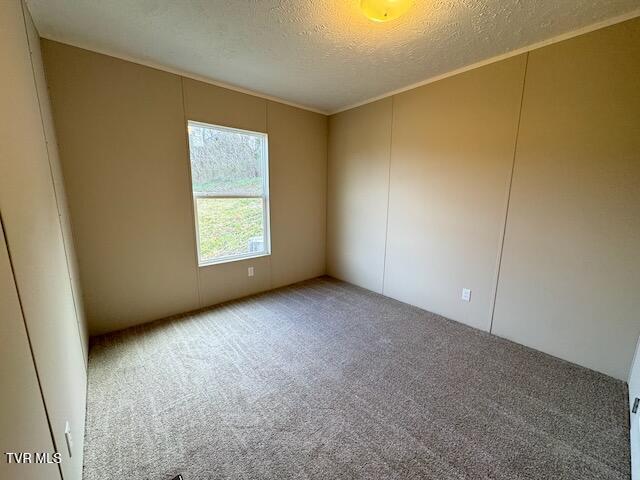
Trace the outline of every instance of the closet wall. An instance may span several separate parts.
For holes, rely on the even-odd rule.
[[[7,384],[16,386],[18,390],[3,389],[3,403],[8,402],[8,410],[3,410],[9,431],[19,431],[13,451],[23,445],[25,451],[34,452],[36,447],[52,453],[57,450],[62,456],[61,468],[48,469],[46,478],[53,478],[61,472],[64,480],[81,480],[86,397],[86,360],[87,344],[80,292],[75,272],[74,255],[66,208],[65,193],[58,163],[56,140],[50,114],[37,33],[26,6],[18,0],[0,1],[0,66],[3,74],[0,78],[0,211],[6,249],[3,271],[3,296],[8,296],[6,307],[3,299],[2,306],[9,309],[9,337],[17,343],[5,342],[14,360],[3,365],[21,366],[25,370],[9,372],[16,376],[24,373],[24,379],[9,378]],[[74,442],[69,450],[65,438],[65,428],[68,423]],[[23,435],[32,435],[32,446],[28,447],[20,441]],[[37,471],[24,466],[16,476],[21,477]],[[34,374],[37,376],[41,396],[35,396]],[[14,286],[7,280],[9,259]],[[49,422],[46,428],[42,421],[43,412]],[[32,354],[32,369],[28,360]],[[33,423],[23,420],[33,417]]]

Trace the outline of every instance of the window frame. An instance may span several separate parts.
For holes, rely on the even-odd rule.
[[[271,256],[270,214],[268,134],[264,132],[259,132],[192,120],[187,120],[187,142],[189,161],[190,188],[192,196],[198,268],[214,265],[262,257]],[[193,188],[193,182],[191,158],[191,148],[188,130],[191,125],[261,137],[263,141],[262,146],[262,195],[248,195],[196,193]],[[197,203],[199,198],[234,199],[262,199],[263,207],[264,249],[259,252],[252,252],[244,254],[228,255],[207,260],[203,260],[201,254],[198,209]]]

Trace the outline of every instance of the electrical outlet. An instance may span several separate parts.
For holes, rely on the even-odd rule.
[[[471,290],[467,288],[464,288],[462,289],[461,300],[468,302],[470,302],[471,294]]]
[[[253,277],[254,275],[254,267],[252,266],[250,267],[248,267],[248,277]]]
[[[70,457],[72,457],[72,452],[73,442],[71,432],[70,425],[68,421],[66,421],[65,428],[65,438],[68,450],[69,456]]]

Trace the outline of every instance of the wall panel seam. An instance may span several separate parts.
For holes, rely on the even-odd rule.
[[[273,270],[272,266],[273,248],[272,215],[271,206],[272,202],[271,195],[272,188],[271,187],[272,176],[270,171],[267,172],[269,184],[268,187],[268,197],[267,195],[268,206],[263,204],[263,208],[267,208],[269,225],[264,226],[268,228],[269,238],[269,247],[270,253],[267,258],[268,258],[267,262],[269,266],[269,289],[273,289]],[[272,161],[270,153],[271,143],[269,140],[269,121],[270,101],[265,99],[265,129],[267,136],[267,143],[268,147],[267,154],[267,166],[268,170],[271,170]]]
[[[330,199],[330,180],[331,162],[332,154],[331,156],[332,136],[332,122],[330,115],[327,119],[326,148],[326,179],[325,216],[325,274],[331,276],[330,271],[334,269],[330,267],[333,247],[331,242],[330,235],[333,230],[330,225],[333,215],[331,214],[329,205]]]
[[[324,212],[324,235],[325,239],[324,250],[323,275],[328,275],[328,256],[329,234],[328,232],[329,228],[329,210],[328,206],[329,198],[329,162],[330,128],[330,121],[329,116],[325,115],[325,140],[325,189]]]
[[[24,2],[21,1],[23,12],[23,19],[25,30],[25,34],[27,37],[27,45],[29,53],[29,58],[36,97],[42,130],[42,134],[47,154],[47,159],[56,208],[58,216],[58,222],[65,258],[65,262],[69,279],[69,283],[76,319],[76,325],[78,332],[78,337],[83,355],[83,367],[86,375],[87,373],[87,365],[84,359],[88,359],[88,353],[82,340],[80,324],[80,318],[78,312],[78,307],[72,281],[70,263],[68,251],[68,247],[64,234],[62,224],[62,215],[60,209],[59,193],[56,188],[51,162],[51,158],[49,142],[46,136],[46,132],[41,102],[40,94],[38,90],[35,71],[33,63],[33,54],[32,47],[29,41],[28,28],[26,22],[26,14],[24,11]]]
[[[508,178],[505,200],[503,220],[499,237],[499,246],[496,261],[496,271],[493,286],[493,293],[491,301],[490,316],[489,333],[493,333],[493,328],[497,295],[503,256],[503,252],[506,234],[509,209],[517,154],[518,141],[519,137],[523,106],[529,58],[529,52],[527,52],[525,58],[525,63],[522,82],[521,95],[514,142],[512,159],[510,171]]]
[[[383,257],[383,264],[382,279],[381,294],[384,295],[386,271],[388,238],[389,228],[389,215],[390,195],[391,173],[392,146],[393,142],[394,116],[394,100],[395,96],[391,96],[391,115],[389,133],[388,165],[387,198],[386,210],[385,229],[385,237]]]

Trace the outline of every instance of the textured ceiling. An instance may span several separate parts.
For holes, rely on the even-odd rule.
[[[636,10],[640,7],[640,0],[416,0],[409,12],[399,19],[383,24],[371,22],[361,12],[357,0],[26,0],[41,36],[88,49],[158,65],[253,91],[325,112],[332,112],[459,68]]]

